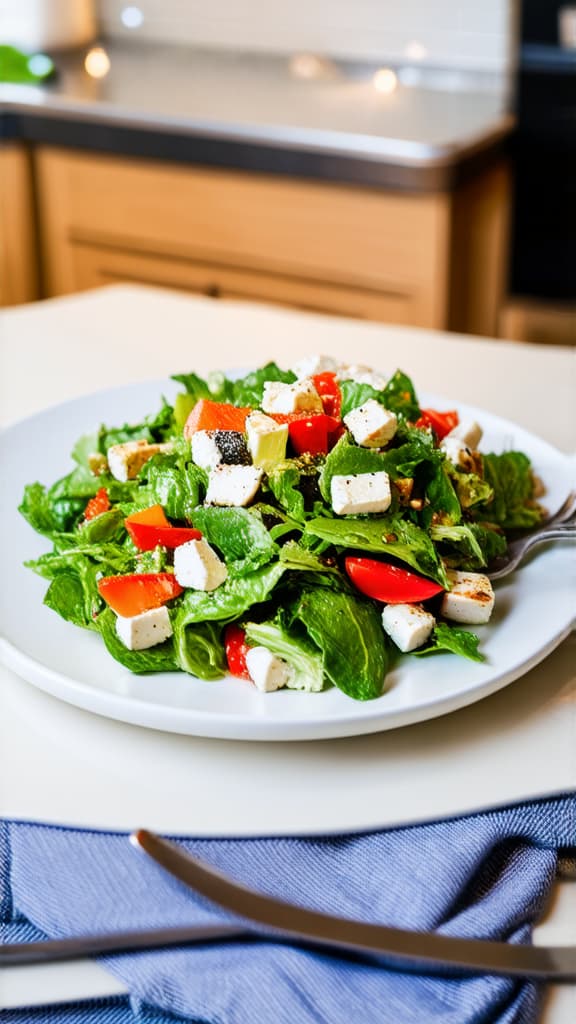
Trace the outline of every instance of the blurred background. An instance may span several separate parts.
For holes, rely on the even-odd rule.
[[[576,340],[576,5],[563,0],[377,0],[148,0],[0,0],[0,305],[9,306],[128,280],[214,297],[250,300],[373,320],[521,340],[567,344]]]

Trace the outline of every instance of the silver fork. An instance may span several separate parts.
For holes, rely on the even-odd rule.
[[[576,535],[576,493],[571,491],[560,510],[537,530],[524,537],[518,539],[509,543],[506,553],[493,559],[486,574],[492,581],[506,576],[515,570],[526,554],[535,547],[553,540],[564,539],[574,539]]]

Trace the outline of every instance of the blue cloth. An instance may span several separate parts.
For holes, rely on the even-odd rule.
[[[326,912],[415,929],[435,929],[446,934],[527,942],[553,883],[560,848],[576,844],[576,796],[564,797],[432,824],[352,836],[237,840],[180,839],[188,850],[254,888]],[[276,944],[238,944],[101,958],[102,965],[126,984],[131,999],[108,1000],[94,1015],[94,1004],[81,1004],[55,1011],[12,1011],[3,1016],[7,1024],[93,1024],[160,1024],[182,1018],[209,1024],[343,1024],[356,1020],[365,1024],[526,1024],[537,1020],[540,992],[535,984],[494,977],[443,978],[393,972],[368,959],[340,957]],[[4,822],[0,829],[0,917],[3,942],[104,931],[206,922],[227,917],[163,872],[129,844],[125,835],[75,830],[32,824]]]

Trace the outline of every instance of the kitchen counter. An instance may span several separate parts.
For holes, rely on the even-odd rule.
[[[324,61],[314,65],[285,57],[142,44],[105,43],[111,67],[105,78],[91,78],[84,68],[85,50],[57,57],[58,79],[42,86],[0,84],[0,137],[118,154],[424,192],[448,190],[456,186],[477,165],[501,150],[514,122],[507,112],[507,87],[502,77],[481,73],[427,69],[413,66],[396,69],[398,86],[389,95],[377,91],[372,82],[374,65]],[[314,77],[301,76],[308,70]]]

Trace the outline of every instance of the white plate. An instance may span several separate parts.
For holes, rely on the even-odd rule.
[[[201,681],[182,673],[134,676],[109,656],[100,638],[63,621],[41,603],[48,584],[21,564],[47,549],[47,541],[35,534],[16,510],[25,484],[38,479],[48,485],[71,469],[69,453],[77,437],[104,422],[111,424],[138,420],[159,407],[161,393],[171,399],[178,388],[171,382],[149,382],[107,391],[56,406],[5,430],[0,446],[3,485],[0,524],[2,576],[1,607],[4,636],[1,653],[7,666],[40,688],[78,707],[121,721],[180,734],[251,740],[295,740],[328,738],[377,732],[436,717],[475,702],[509,684],[544,658],[568,634],[571,625],[573,592],[569,574],[563,571],[562,548],[542,549],[520,572],[497,585],[496,608],[490,625],[477,628],[487,662],[476,664],[451,655],[436,655],[428,659],[404,658],[389,675],[387,692],[379,699],[364,703],[353,701],[334,688],[316,695],[285,691],[261,695],[250,683],[230,677],[214,682]],[[449,400],[423,394],[422,403],[444,408],[458,407],[462,415],[475,417],[484,427],[484,451],[517,448],[527,452],[547,487],[546,504],[551,513],[560,506],[570,487],[570,460],[539,438],[494,415]]]

